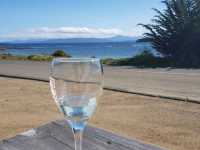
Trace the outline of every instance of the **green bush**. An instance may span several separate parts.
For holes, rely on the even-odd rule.
[[[70,55],[66,53],[62,50],[59,50],[55,51],[52,55],[52,56],[57,57],[72,57]]]
[[[133,57],[128,60],[128,64],[134,66],[144,68],[149,68],[162,67],[166,67],[170,64],[169,63],[166,58],[158,57],[154,56],[149,50],[144,50],[142,53],[137,55]]]
[[[155,57],[150,51],[144,50],[142,53],[137,55],[131,59],[130,59],[131,61],[130,62],[134,65],[141,67],[151,66],[155,66],[156,64],[156,59]]]
[[[102,64],[109,65],[113,65],[114,61],[114,59],[110,58],[105,58],[107,59],[102,59],[101,62]]]
[[[52,56],[46,55],[30,55],[26,58],[29,60],[34,61],[50,61],[54,58]]]
[[[146,50],[145,49],[142,53],[135,56],[131,58],[127,58],[113,59],[104,59],[103,58],[102,63],[107,65],[124,66],[133,66],[143,68],[147,68],[164,67],[169,67],[173,66],[172,61],[166,58],[158,57],[154,56],[150,51]]]
[[[102,59],[101,62],[102,64],[109,65],[121,65],[119,66],[125,65],[129,65],[129,62],[130,58],[121,58],[117,59],[109,58],[105,58],[107,59]]]
[[[1,54],[0,57],[0,61],[1,59],[8,60],[23,60],[38,61],[51,61],[53,58],[53,56],[45,55],[32,55],[26,56],[16,55],[16,56],[9,54]]]

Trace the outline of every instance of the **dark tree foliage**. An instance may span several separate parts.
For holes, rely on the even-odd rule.
[[[137,40],[140,42],[150,42],[157,51],[161,53],[165,57],[171,59],[175,64],[176,66],[185,67],[200,67],[200,0],[166,0],[162,1],[166,7],[162,12],[157,9],[153,9],[158,13],[152,20],[152,24],[139,24],[148,30],[149,32],[145,33],[142,39]]]
[[[72,57],[70,55],[66,53],[62,50],[59,50],[55,51],[52,55],[52,56],[57,57]]]

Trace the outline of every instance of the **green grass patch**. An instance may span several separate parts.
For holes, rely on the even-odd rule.
[[[55,57],[71,57],[70,55],[66,53],[62,50],[58,50],[56,51],[51,55],[34,55],[24,56],[16,55],[12,55],[8,53],[9,54],[1,54],[0,56],[0,60],[22,60],[26,61],[24,60],[29,61],[53,61],[51,60]]]
[[[47,55],[36,55],[22,56],[18,56],[20,55],[15,56],[8,54],[3,54],[1,55],[0,56],[0,60],[21,60],[26,61],[24,60],[33,61],[51,61],[53,58],[53,56]]]
[[[51,61],[53,58],[53,56],[47,55],[29,55],[28,57],[27,55],[27,60],[36,61]]]

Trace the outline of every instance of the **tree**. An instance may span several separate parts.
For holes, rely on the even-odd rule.
[[[152,24],[139,24],[148,30],[148,32],[144,34],[143,38],[139,39],[138,42],[150,42],[154,48],[164,56],[172,60],[177,66],[192,67],[200,67],[200,0],[166,0],[162,1],[166,7],[162,13],[159,9],[154,9],[157,14],[152,20]]]

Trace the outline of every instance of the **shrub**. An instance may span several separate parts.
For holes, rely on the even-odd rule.
[[[62,50],[59,50],[55,51],[52,55],[52,56],[57,57],[72,57],[70,55],[66,53]]]
[[[140,54],[139,54],[132,58],[133,62],[134,63],[139,66],[146,66],[152,64],[156,63],[155,62],[155,56],[149,51],[145,50]]]
[[[130,65],[140,67],[153,67],[151,68],[158,67],[165,67],[166,65],[170,65],[165,62],[168,62],[166,58],[158,57],[154,56],[150,51],[146,50],[145,49],[142,53],[135,56],[131,58],[130,57],[129,64]]]
[[[102,59],[101,62],[102,64],[109,65],[113,65],[114,59],[110,58],[105,58],[107,59]]]
[[[101,62],[102,64],[109,65],[118,65],[122,66],[125,65],[129,65],[130,61],[129,62],[130,58],[121,58],[117,59],[109,58],[105,58],[107,59],[102,59]]]
[[[159,57],[154,56],[150,51],[146,50],[143,51],[143,52],[131,58],[127,58],[113,59],[104,59],[103,58],[102,63],[108,65],[126,66],[132,66],[144,68],[144,67],[147,68],[164,67],[169,67],[173,66],[172,61],[167,58]]]
[[[46,55],[30,55],[26,58],[29,60],[36,61],[50,61],[54,58],[52,56]]]

